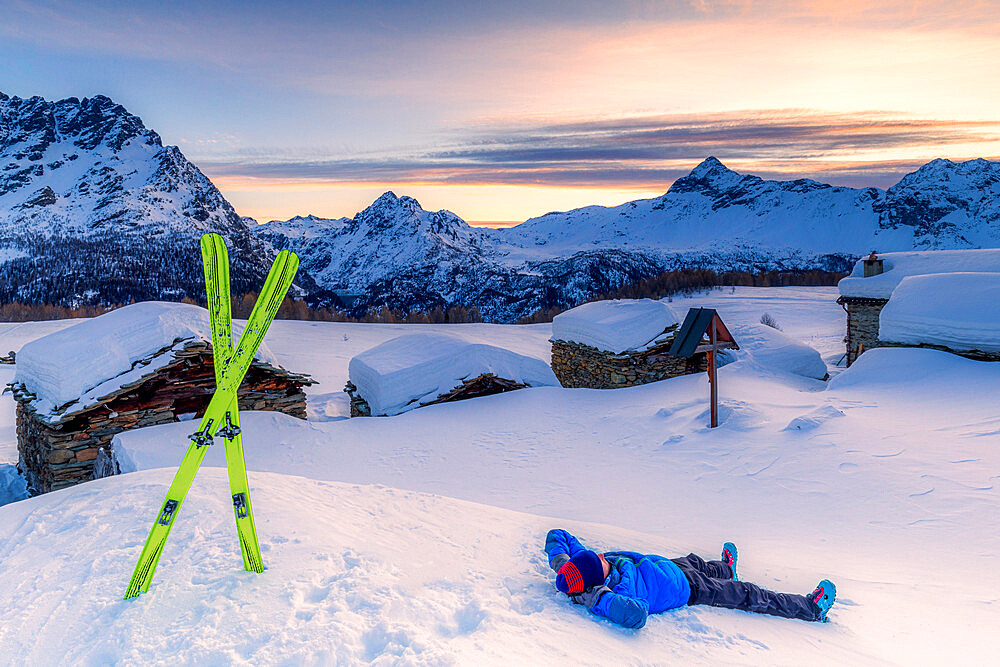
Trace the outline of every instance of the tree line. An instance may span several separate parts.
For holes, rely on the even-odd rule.
[[[705,269],[679,269],[632,282],[609,292],[593,295],[588,301],[611,299],[665,298],[716,287],[743,286],[765,287],[788,286],[833,286],[847,274],[820,270],[772,271],[754,273],[743,271],[717,272]],[[278,319],[367,323],[409,323],[436,324],[484,322],[477,306],[453,305],[447,308],[439,305],[428,311],[403,311],[382,306],[368,309],[365,313],[352,315],[333,307],[312,308],[304,301],[285,298],[277,314]],[[125,305],[82,305],[74,307],[52,304],[30,304],[13,302],[0,305],[0,321],[13,322],[93,317]],[[232,297],[233,318],[247,319],[258,296],[255,291]],[[518,320],[518,325],[548,322],[570,307],[543,308]],[[180,301],[204,306],[204,302],[185,297]]]

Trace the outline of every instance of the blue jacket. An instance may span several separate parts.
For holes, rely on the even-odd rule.
[[[604,583],[609,590],[600,595],[590,608],[592,612],[627,628],[640,628],[645,624],[648,614],[661,612],[686,605],[690,597],[690,584],[680,568],[669,559],[656,555],[645,555],[634,552],[618,551],[603,554],[612,567],[611,573]],[[549,558],[549,566],[553,567],[553,559],[560,554],[566,554],[570,557],[585,549],[573,535],[561,528],[548,531],[544,550]]]

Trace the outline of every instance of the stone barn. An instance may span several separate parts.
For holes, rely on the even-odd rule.
[[[688,374],[707,371],[707,356],[703,351],[686,358],[668,354],[680,323],[672,308],[666,303],[649,299],[635,300],[612,300],[587,303],[560,314],[553,321],[551,361],[552,368],[563,387],[609,389],[639,385]]]
[[[967,272],[1000,273],[1000,249],[981,250],[952,250],[887,253],[880,255],[873,254],[857,262],[851,274],[838,283],[840,295],[837,301],[845,310],[847,317],[846,335],[844,341],[846,345],[846,362],[849,367],[865,350],[892,344],[880,336],[881,313],[898,286],[906,277]]]
[[[349,380],[345,389],[351,400],[351,416],[390,416],[428,405],[470,399],[529,387],[558,386],[558,381],[546,361],[506,349],[444,334],[418,333],[397,337],[356,355],[349,363]]]
[[[107,455],[113,435],[125,430],[188,419],[201,415],[215,390],[214,368],[207,310],[196,306],[176,303],[145,302],[128,306],[82,322],[29,343],[18,353],[15,379],[9,386],[17,403],[16,422],[20,468],[33,494],[44,493],[92,479],[95,461],[102,448]],[[283,369],[269,351],[260,348],[238,392],[240,409],[279,411],[303,419],[307,416],[304,387],[315,383],[310,377]]]

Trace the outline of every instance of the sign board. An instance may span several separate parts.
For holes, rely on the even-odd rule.
[[[710,388],[711,412],[711,428],[717,427],[718,423],[717,352],[722,349],[739,349],[738,345],[714,308],[690,308],[674,340],[669,353],[670,355],[687,358],[702,352],[707,353]],[[707,335],[708,341],[704,340]]]

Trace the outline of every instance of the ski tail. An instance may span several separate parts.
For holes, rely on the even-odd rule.
[[[253,515],[241,436],[239,432],[239,416],[234,399],[231,413],[227,413],[227,421],[235,427],[236,435],[225,440],[225,449],[231,497],[240,550],[245,570],[260,573],[264,568]]]
[[[126,590],[125,599],[133,598],[148,590],[166,542],[178,513],[215,433],[224,423],[226,414],[237,399],[237,391],[264,336],[293,280],[298,267],[298,258],[292,253],[283,250],[274,261],[258,301],[255,305],[236,351],[222,369],[219,383],[195,434],[167,492],[165,500],[154,522]],[[242,544],[247,534],[244,530],[240,535]],[[249,494],[247,494],[247,515],[249,518]],[[234,511],[238,511],[234,499]]]
[[[207,433],[211,433],[217,420],[212,416],[219,412],[218,404],[221,395],[217,392],[210,403],[172,481],[160,510],[155,519],[126,590],[125,599],[135,597],[148,590],[167,539],[195,475],[207,451],[207,446],[200,444],[198,439]],[[230,396],[223,394],[220,399],[227,400]]]

